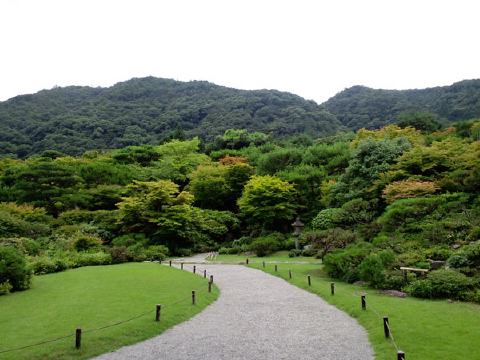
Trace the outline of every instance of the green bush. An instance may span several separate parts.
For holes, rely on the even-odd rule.
[[[76,238],[74,242],[74,248],[78,251],[86,251],[100,246],[101,245],[101,241],[99,238],[92,236],[84,234],[79,234]]]
[[[30,259],[30,264],[34,273],[34,274],[38,275],[58,272],[63,271],[72,266],[63,259],[59,258],[53,258],[46,256],[38,256]]]
[[[394,253],[390,250],[382,250],[382,251],[368,255],[361,263],[359,266],[359,275],[361,280],[366,281],[372,286],[376,288],[381,288],[385,286],[386,278],[386,270],[390,264],[394,261]]]
[[[459,272],[452,270],[447,270],[443,269],[429,273],[426,279],[422,279],[415,281],[404,288],[410,295],[423,298],[447,298],[463,300],[468,292],[473,290],[475,283],[472,279]]]
[[[301,255],[307,257],[311,257],[315,256],[319,253],[318,250],[310,247],[310,248],[305,249],[301,251]]]
[[[32,239],[24,237],[16,237],[12,238],[0,238],[0,245],[11,246],[16,248],[26,255],[35,256],[40,252],[40,244],[36,241]]]
[[[130,249],[124,246],[115,246],[110,248],[109,247],[108,251],[111,257],[111,261],[114,265],[115,264],[133,261],[134,257],[134,255],[130,250]]]
[[[10,281],[5,281],[7,282],[0,283],[0,297],[1,295],[5,295],[11,292],[12,286],[9,282]]]
[[[291,257],[297,257],[302,255],[302,250],[292,249],[291,251],[290,249],[288,256]]]
[[[82,266],[108,265],[112,263],[112,256],[109,254],[102,252],[96,252],[94,253],[79,253],[77,259],[77,265],[81,267]]]
[[[19,250],[9,246],[0,246],[0,284],[3,284],[7,282],[11,285],[11,290],[14,291],[26,290],[30,287],[31,279],[31,271],[27,265],[25,258]]]
[[[143,233],[131,233],[124,235],[114,238],[111,243],[114,246],[122,246],[129,247],[139,243],[143,245],[147,243],[148,240]]]
[[[249,247],[251,251],[255,252],[256,256],[262,257],[270,254],[280,249],[280,243],[276,236],[269,235],[271,236],[261,237],[256,239],[251,243]]]
[[[323,262],[326,271],[331,277],[341,279],[348,282],[354,282],[360,279],[358,267],[365,257],[370,253],[371,245],[367,243],[357,243],[348,246],[344,249],[335,251],[326,255],[323,260]]]
[[[291,237],[286,240],[285,241],[283,245],[283,249],[286,250],[294,250],[295,248],[295,238]],[[300,242],[300,239],[299,240]]]
[[[424,252],[425,256],[430,259],[438,261],[445,261],[450,258],[452,254],[452,250],[446,247],[436,246],[428,248]]]
[[[168,249],[166,246],[162,245],[152,245],[154,246],[149,246],[145,251],[146,260],[153,261],[161,261],[165,259],[168,253]]]
[[[476,268],[480,267],[480,243],[474,243],[465,246],[461,248],[458,252],[452,255],[448,260],[448,265],[455,268],[469,267]]]
[[[323,230],[328,229],[335,227],[341,223],[344,215],[344,211],[340,208],[329,208],[320,211],[312,221],[311,225],[313,229],[319,230]]]

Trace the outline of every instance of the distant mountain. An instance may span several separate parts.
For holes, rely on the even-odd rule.
[[[362,86],[354,86],[339,93],[323,104],[330,112],[334,114],[343,125],[353,130],[364,127],[371,128],[377,128],[396,121],[396,117],[401,113],[413,111],[430,112],[437,115],[443,122],[480,118],[480,79],[476,80],[465,80],[449,86],[410,90],[388,90],[374,89]]]
[[[229,128],[239,128],[267,133],[275,137],[283,137],[303,133],[316,137],[329,136],[340,130],[363,128],[377,128],[396,121],[399,113],[413,111],[426,111],[435,114],[445,122],[480,117],[480,80],[466,80],[447,86],[416,90],[379,90],[361,86],[355,86],[342,91],[321,105],[290,93],[273,90],[239,90],[216,85],[205,81],[182,82],[166,79],[148,77],[132,79],[107,88],[97,88],[73,86],[41,91],[35,94],[18,96],[0,103],[0,156],[13,156],[24,157],[48,150],[57,150],[67,154],[77,155],[91,149],[108,149],[140,144],[155,144],[175,136],[197,136],[209,142]]]
[[[253,131],[260,131],[279,137],[302,133],[318,136],[332,135],[342,128],[337,119],[322,106],[293,94],[272,90],[245,91],[225,87],[202,81],[182,82],[166,79],[148,77],[131,79],[108,88],[95,88],[74,86],[41,91],[35,94],[18,96],[0,103],[0,155],[10,155],[23,157],[51,149],[74,155],[80,154],[89,149],[107,149],[147,143],[156,144],[174,134],[184,134],[188,136],[198,136],[208,141],[230,128],[243,128]]]

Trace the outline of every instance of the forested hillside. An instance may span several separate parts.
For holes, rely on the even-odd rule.
[[[396,122],[399,115],[403,113],[414,112],[431,113],[441,121],[448,122],[475,118],[480,116],[480,80],[465,80],[449,86],[410,90],[390,90],[374,89],[362,86],[354,86],[343,91],[331,98],[324,104],[329,111],[335,115],[342,124],[350,129],[355,130],[362,128],[377,128]]]
[[[90,151],[78,157],[62,156],[52,151],[23,160],[6,158],[0,159],[0,266],[0,293],[28,288],[31,268],[37,274],[59,271],[78,266],[162,259],[166,254],[179,255],[217,250],[223,253],[253,252],[263,255],[279,250],[290,250],[292,255],[315,255],[322,259],[326,270],[331,276],[350,282],[362,280],[377,288],[404,290],[412,295],[429,298],[444,297],[480,302],[480,120],[458,123],[452,127],[433,132],[392,125],[376,130],[365,130],[314,141],[308,138],[273,139],[263,134],[231,129],[217,139],[207,153],[201,151],[198,138],[185,141],[173,140],[160,145],[131,146],[106,152]],[[296,250],[291,225],[298,214],[307,226],[300,239],[301,248]],[[430,269],[428,278],[402,277],[401,266]]]
[[[130,80],[108,88],[70,87],[41,91],[35,94],[19,96],[0,103],[0,156],[13,155],[21,158],[47,150],[55,150],[72,155],[78,155],[89,149],[109,149],[142,144],[157,144],[171,137],[181,138],[198,136],[204,140],[210,140],[230,128],[240,128],[267,133],[275,137],[282,137],[303,132],[315,137],[333,134],[341,128],[336,118],[316,103],[289,93],[272,90],[247,91],[228,88],[201,81],[185,82],[149,77]]]

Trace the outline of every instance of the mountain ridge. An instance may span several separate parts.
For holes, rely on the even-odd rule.
[[[173,136],[199,137],[209,142],[229,128],[242,128],[252,131],[261,131],[276,137],[285,137],[298,134],[305,134],[315,137],[329,136],[343,130],[356,130],[361,127],[376,128],[395,122],[401,113],[416,111],[432,113],[444,122],[480,117],[480,79],[462,80],[451,85],[423,89],[397,90],[374,89],[360,85],[345,89],[321,104],[303,98],[298,95],[277,90],[242,90],[214,84],[207,81],[192,81],[186,82],[149,76],[120,82],[108,87],[70,86],[42,90],[34,94],[19,95],[0,103],[0,156],[24,157],[50,150],[57,150],[66,154],[78,155],[88,150],[101,150],[141,144],[157,144]]]

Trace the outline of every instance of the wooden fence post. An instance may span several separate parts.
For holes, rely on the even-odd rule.
[[[405,360],[405,354],[404,352],[399,350],[397,353],[397,360]]]
[[[276,264],[275,266],[275,272],[279,271],[278,270],[278,266]]]
[[[170,259],[169,261],[169,265],[171,268],[172,264],[172,261]]]
[[[196,301],[196,297],[195,290],[192,290],[192,305],[195,305]]]
[[[390,335],[389,322],[388,317],[383,317],[384,331],[385,337],[388,338],[390,337]]]
[[[183,270],[183,265],[184,265],[182,261],[181,266],[181,270]]]
[[[208,277],[207,276],[207,271],[208,270],[204,269],[204,278]]]
[[[212,282],[209,281],[208,284],[208,292],[211,293],[212,286]]]
[[[365,295],[361,295],[361,302],[362,310],[366,310],[366,300]]]
[[[383,318],[383,332],[385,333],[385,337],[388,339],[390,336],[390,328],[388,326],[388,318],[389,317],[385,316]]]
[[[334,295],[335,293],[335,284],[333,281],[331,284],[331,295]]]
[[[195,275],[196,271],[196,265],[193,265],[193,272]]]
[[[292,279],[292,274],[290,268],[289,271],[289,279]]]
[[[262,264],[263,268],[265,268],[265,261],[263,261]]]
[[[307,277],[308,281],[308,285],[311,286],[311,277],[309,274]]]
[[[210,281],[212,284],[214,280],[212,279],[214,279],[212,274],[211,276],[210,274]]]
[[[75,347],[76,349],[80,349],[81,345],[82,328],[78,328],[76,329],[75,340]]]
[[[250,259],[246,258],[246,265],[249,265],[249,260]]]
[[[161,313],[161,306],[162,305],[158,304],[156,306],[156,317],[155,319],[157,322],[160,321]]]

